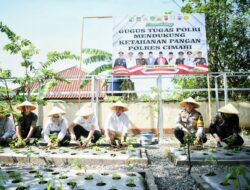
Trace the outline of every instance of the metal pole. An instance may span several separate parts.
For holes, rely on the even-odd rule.
[[[223,74],[224,84],[224,96],[225,106],[228,102],[228,88],[227,81],[227,77],[226,73]]]
[[[211,91],[210,85],[210,81],[209,74],[207,74],[207,79],[208,93],[208,106],[209,120],[210,122],[212,120],[211,111],[211,98],[210,89]]]
[[[216,113],[219,108],[219,100],[218,87],[218,80],[216,75],[215,80],[215,89],[216,103]]]
[[[158,120],[157,127],[159,135],[158,140],[159,142],[163,140],[164,135],[163,124],[163,111],[162,94],[162,77],[160,74],[157,79],[158,96]]]
[[[91,77],[91,107],[93,110],[94,106],[94,102],[95,94],[94,90],[95,82],[95,77],[93,74]]]
[[[43,118],[42,120],[43,116],[42,107],[39,103],[38,106],[38,123],[41,128],[43,125]],[[38,85],[38,98],[40,101],[41,95],[41,83],[39,80]]]
[[[96,93],[95,92],[96,100],[96,117],[98,120],[98,124],[100,127],[99,118],[99,114],[100,116],[99,111],[99,79],[95,77],[95,81]]]
[[[81,90],[80,86],[82,79],[81,73],[82,69],[83,53],[82,48],[83,50],[83,41],[84,25],[84,17],[82,20],[82,26],[81,37],[80,52],[80,58],[79,71],[80,69],[79,74],[79,84],[78,99],[78,108],[79,110],[81,106],[80,105],[81,94]]]

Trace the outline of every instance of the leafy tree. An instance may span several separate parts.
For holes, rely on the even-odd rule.
[[[250,27],[249,12],[250,14],[249,2],[245,0],[233,0],[229,1],[223,0],[207,0],[203,1],[195,0],[183,0],[184,4],[181,11],[185,13],[204,13],[206,18],[206,28],[208,47],[209,70],[213,72],[237,72],[250,71],[250,51],[249,47],[250,41],[250,35],[249,31]],[[249,87],[250,81],[249,77],[245,76],[240,77],[236,77],[233,73],[232,76],[228,78],[228,87],[238,87],[240,88]],[[235,99],[244,98],[250,98],[248,92],[237,92],[231,93],[230,91],[229,96]],[[200,84],[204,84],[206,83],[205,79],[199,84],[193,84],[193,88],[200,88]],[[189,83],[183,83],[182,88],[186,88]],[[223,87],[223,83],[219,80],[219,87]],[[184,79],[176,79],[178,81]],[[205,88],[205,85],[202,87]]]
[[[21,77],[15,77],[13,83],[17,84],[20,86],[12,97],[10,95],[10,89],[8,88],[6,80],[11,77],[11,72],[7,70],[8,71],[2,71],[0,77],[4,81],[5,87],[0,90],[5,91],[11,107],[11,99],[15,101],[22,101],[25,99],[30,99],[35,100],[41,103],[44,96],[49,88],[57,84],[57,81],[66,81],[66,80],[56,75],[53,70],[49,69],[51,65],[61,60],[70,59],[79,60],[79,56],[74,55],[68,51],[60,52],[49,52],[47,55],[47,61],[38,63],[41,64],[37,70],[35,67],[35,62],[31,59],[40,52],[38,50],[28,39],[23,39],[19,36],[18,36],[5,25],[0,21],[0,31],[5,34],[8,38],[10,42],[4,45],[3,49],[11,54],[16,55],[20,55],[22,59],[21,66],[25,68],[25,76]],[[37,96],[31,96],[31,85],[36,83],[41,84],[39,91],[43,92],[41,98],[39,101]]]

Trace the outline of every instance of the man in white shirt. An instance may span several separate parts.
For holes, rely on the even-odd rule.
[[[44,139],[48,145],[49,146],[68,145],[69,143],[70,138],[68,134],[67,133],[68,122],[67,119],[62,116],[63,115],[66,113],[61,109],[57,107],[54,107],[49,113],[48,115],[50,118],[47,122],[43,130],[44,138]],[[50,135],[52,134],[55,134],[57,138],[52,140],[56,140],[53,143]]]
[[[74,121],[70,124],[69,129],[71,136],[71,140],[74,141],[78,140],[81,136],[85,137],[86,139],[83,143],[82,141],[82,146],[85,147],[90,143],[90,140],[92,143],[96,143],[101,136],[101,134],[96,117],[95,118],[94,112],[91,108],[87,107],[83,107],[77,114],[77,116]]]
[[[128,117],[126,113],[123,113],[129,110],[128,109],[126,105],[120,101],[118,101],[111,106],[111,110],[115,111],[111,114],[109,116],[106,122],[105,131],[106,139],[109,144],[115,144],[115,139],[121,140],[121,142],[122,142],[126,141],[126,137],[128,132]]]
[[[3,107],[0,107],[0,145],[7,145],[8,143],[11,139],[14,134],[15,134],[14,125],[13,121],[9,118],[9,114],[5,113],[5,110],[4,112]]]

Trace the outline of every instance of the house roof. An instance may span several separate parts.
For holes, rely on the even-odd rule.
[[[45,98],[46,99],[78,99],[79,97],[79,87],[83,79],[87,74],[87,72],[80,68],[76,66],[74,66],[67,69],[61,71],[57,73],[58,76],[64,78],[70,82],[70,83],[60,81],[57,86],[55,86],[49,89]],[[91,81],[89,81],[89,82],[85,87],[80,89],[80,98],[83,99],[87,99],[91,98]],[[98,86],[101,91],[106,91],[107,87],[106,86],[102,86],[102,81],[98,81]],[[32,90],[37,88],[39,84],[35,84],[33,83],[31,88]],[[99,98],[103,98],[107,95],[102,93],[100,95],[99,93]],[[94,89],[96,89],[96,86],[94,86]]]

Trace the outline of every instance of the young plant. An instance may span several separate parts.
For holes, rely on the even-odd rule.
[[[184,139],[184,143],[187,149],[188,161],[189,166],[188,170],[188,174],[190,175],[192,167],[191,156],[191,152],[190,148],[191,150],[191,145],[194,143],[195,139],[195,132],[193,131],[191,131],[185,135]]]
[[[58,146],[59,142],[59,141],[56,134],[51,134],[49,135],[51,142],[52,146],[54,147]]]
[[[3,188],[4,189],[3,185],[5,185],[8,178],[7,174],[3,172],[0,171],[0,189]]]
[[[76,169],[79,170],[84,170],[82,171],[86,172],[86,169],[83,164],[84,160],[83,158],[77,158],[72,161],[72,165],[75,165]]]
[[[112,179],[115,180],[120,180],[121,178],[121,176],[119,174],[115,173],[112,175]]]
[[[130,178],[127,178],[126,182],[126,186],[130,187],[134,187],[137,185],[133,182],[136,180],[132,177],[128,177]]]
[[[22,181],[21,174],[22,173],[15,171],[13,171],[9,173],[9,177],[13,179],[12,182],[13,183],[20,183]]]
[[[66,184],[70,186],[71,186],[72,190],[73,189],[78,186],[77,185],[77,184],[75,179],[70,179],[70,181]]]
[[[250,179],[248,175],[247,174],[247,170],[245,166],[233,166],[235,167],[230,167],[227,172],[225,177],[222,183],[224,184],[228,184],[228,181],[231,180],[234,186],[237,190],[250,189]],[[241,176],[245,180],[246,184],[245,187],[242,187],[242,183],[241,185],[240,180]]]
[[[218,160],[211,155],[209,155],[205,157],[203,161],[205,164],[209,165],[209,173],[205,175],[208,176],[212,176],[216,175],[215,171],[218,165]]]
[[[94,179],[93,175],[89,174],[91,175],[86,176],[85,179],[86,180],[93,180]]]

